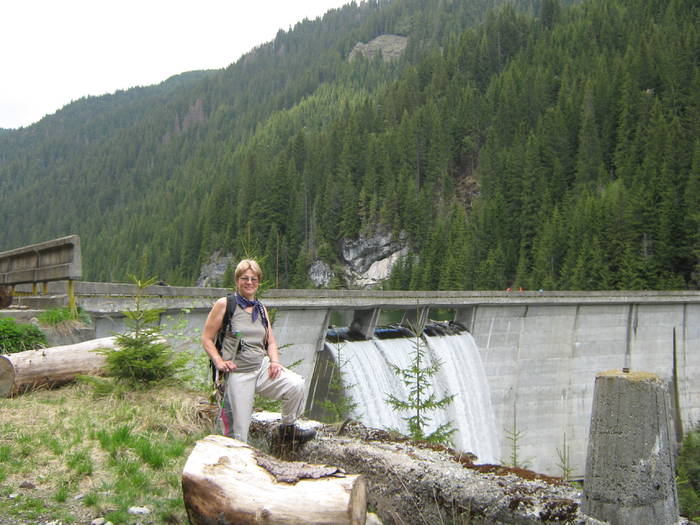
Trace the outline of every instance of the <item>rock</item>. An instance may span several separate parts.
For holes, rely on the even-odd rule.
[[[237,261],[234,261],[233,255],[222,255],[220,251],[215,251],[211,256],[208,262],[202,266],[199,277],[196,282],[196,286],[204,287],[215,286],[222,286],[224,275],[229,264],[236,264]]]
[[[310,279],[316,287],[327,287],[334,275],[333,271],[329,265],[323,261],[317,260],[312,263],[308,273]]]
[[[401,257],[407,255],[409,249],[405,248],[384,259],[374,262],[367,271],[360,275],[353,276],[352,282],[355,286],[366,287],[372,287],[380,284],[390,277],[393,266],[399,259]]]
[[[20,496],[19,495],[18,493],[12,493],[8,495],[9,500],[10,499],[15,499]]]
[[[385,62],[398,59],[403,53],[407,45],[407,37],[398,35],[386,34],[377,37],[367,43],[357,43],[349,54],[348,60],[351,61],[360,55],[372,59],[376,54],[381,53],[382,57]]]
[[[104,525],[106,524],[106,520],[104,517],[100,517],[91,521],[91,525]]]
[[[138,515],[147,515],[151,512],[148,508],[144,507],[133,506],[128,508],[128,512],[129,514]]]
[[[23,481],[19,486],[20,488],[29,489],[33,489],[37,487],[33,484],[34,483],[28,481]]]
[[[408,250],[405,234],[401,234],[398,239],[394,239],[392,232],[378,231],[373,235],[361,235],[355,240],[345,239],[342,244],[341,251],[342,258],[346,266],[347,280],[351,285],[366,287],[378,284],[389,277],[393,264],[403,255],[407,254]]]

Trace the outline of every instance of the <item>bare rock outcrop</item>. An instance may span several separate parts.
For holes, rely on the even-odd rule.
[[[358,43],[353,47],[347,59],[351,61],[360,55],[370,59],[380,53],[385,62],[398,59],[403,53],[407,45],[407,37],[398,35],[388,34],[383,34],[366,43]]]
[[[391,232],[383,231],[378,231],[371,235],[361,235],[356,239],[346,239],[342,242],[341,251],[341,256],[346,269],[346,279],[351,285],[363,287],[370,287],[381,283],[389,277],[393,264],[403,255],[408,254],[407,242],[404,235],[394,236]]]
[[[200,274],[196,282],[196,286],[204,287],[213,286],[221,286],[224,279],[224,275],[227,269],[231,264],[235,265],[238,261],[234,261],[233,255],[229,254],[225,255],[218,251],[212,253],[212,254],[207,262],[201,267]]]

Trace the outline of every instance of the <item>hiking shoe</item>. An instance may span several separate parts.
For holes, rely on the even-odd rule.
[[[279,428],[279,435],[282,442],[294,444],[302,444],[307,442],[316,436],[316,431],[313,429],[303,429],[293,424],[282,424]]]

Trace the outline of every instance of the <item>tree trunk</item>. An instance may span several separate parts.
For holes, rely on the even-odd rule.
[[[0,286],[0,309],[8,308],[12,303],[13,297],[9,287]]]
[[[386,431],[368,428],[354,422],[316,427],[317,437],[294,450],[284,449],[280,451],[287,459],[338,466],[348,472],[362,475],[366,479],[368,504],[386,525],[419,525],[449,523],[532,525],[555,522],[582,525],[603,524],[582,516],[579,509],[580,493],[576,488],[560,480],[525,470],[492,465],[477,465],[473,463],[475,456],[437,447],[423,447],[396,437]],[[249,436],[260,446],[279,451],[276,428],[279,422],[264,414],[254,414]]]
[[[252,447],[239,441],[221,436],[210,435],[198,442],[186,463],[182,476],[183,498],[191,525],[261,524],[353,524],[364,525],[366,517],[366,484],[364,478],[358,475],[344,475],[337,477],[338,468],[278,461],[257,451]],[[319,479],[301,479],[293,483],[279,482],[278,479],[290,479],[291,471],[304,472],[299,477]],[[270,472],[271,464],[283,469],[283,474]]]
[[[38,386],[53,386],[62,384],[72,381],[78,374],[93,374],[100,373],[105,363],[105,356],[94,351],[103,348],[115,348],[114,337],[108,337],[75,344],[22,352],[0,356],[0,397],[9,397],[32,389]]]

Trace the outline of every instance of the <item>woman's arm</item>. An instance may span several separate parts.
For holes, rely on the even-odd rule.
[[[207,318],[202,333],[201,338],[202,346],[217,369],[222,372],[227,372],[235,370],[236,366],[232,361],[224,361],[216,348],[215,344],[216,338],[222,326],[223,320],[227,305],[227,297],[222,297],[216,301]]]

